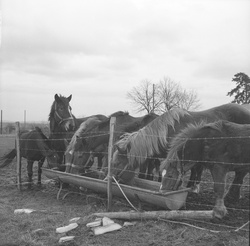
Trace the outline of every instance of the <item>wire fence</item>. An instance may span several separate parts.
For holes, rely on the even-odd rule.
[[[243,191],[243,195],[245,198],[247,205],[240,206],[236,204],[237,205],[231,205],[227,208],[229,212],[238,213],[243,213],[247,215],[246,220],[249,219],[249,184],[250,179],[248,174],[244,179],[244,183],[242,184],[241,191]],[[0,135],[0,158],[6,153],[14,148],[15,148],[15,135]],[[203,174],[201,182],[201,193],[204,193],[204,196],[208,194],[213,194],[213,185],[214,183],[209,172],[205,171]],[[194,200],[187,199],[185,206],[189,208],[196,207],[201,207],[201,203],[197,194]],[[189,219],[189,222],[200,225],[207,226],[207,228],[214,228],[215,224],[210,222],[204,221],[193,220]],[[218,230],[236,230],[240,227],[229,226],[225,224],[216,224]],[[213,201],[208,204],[202,204],[202,208],[208,209],[212,209],[214,205]],[[233,174],[229,173],[227,181],[227,186],[228,188],[233,178]],[[0,185],[0,187],[10,186],[16,186],[16,183],[5,183]],[[100,133],[94,136],[96,137],[105,135],[109,135],[109,132],[98,132]],[[107,155],[109,151],[96,152],[99,154]],[[245,137],[239,137],[240,139],[245,138],[250,138],[250,136]],[[90,152],[82,152],[82,154],[90,154]],[[13,177],[15,177],[15,169],[13,169]],[[121,135],[121,132],[114,132],[118,135]],[[228,165],[230,163],[222,162],[220,163]],[[81,192],[79,194],[83,196],[87,195]],[[242,230],[248,231],[249,229],[242,228]],[[64,193],[68,191],[67,189],[63,189]],[[99,198],[102,199],[106,202],[106,198]],[[119,201],[122,203],[128,205],[122,201]],[[163,136],[155,136],[160,138]],[[219,139],[226,139],[224,137]],[[92,136],[86,136],[89,138]],[[208,163],[210,161],[205,161]],[[24,164],[24,161],[21,162]],[[139,173],[139,171],[136,172]]]

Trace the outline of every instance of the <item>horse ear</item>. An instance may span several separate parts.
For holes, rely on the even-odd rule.
[[[124,154],[126,154],[126,148],[124,146],[122,147],[116,144],[115,146],[119,153]]]
[[[60,99],[58,95],[56,93],[54,97],[56,101],[57,103]]]
[[[68,102],[70,102],[72,98],[72,94],[67,98],[68,100]]]

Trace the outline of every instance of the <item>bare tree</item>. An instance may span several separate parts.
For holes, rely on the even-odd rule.
[[[173,82],[170,78],[166,77],[164,79],[159,82],[158,91],[159,89],[158,95],[160,98],[160,102],[161,102],[158,108],[158,111],[163,112],[165,112],[169,110],[174,107],[178,107],[178,103],[180,96],[180,86],[176,83]]]
[[[145,80],[141,82],[139,86],[135,87],[129,92],[127,94],[127,98],[131,100],[132,104],[136,107],[136,111],[139,112],[146,110],[148,114],[149,113],[154,111],[158,104],[156,96],[157,94],[157,89],[149,80]]]
[[[187,110],[197,110],[201,105],[196,92],[192,90],[193,91],[189,91],[183,90],[181,99],[179,103],[179,107],[183,108]]]
[[[164,78],[164,79],[159,82],[159,91],[160,99],[161,103],[157,109],[158,111],[163,113],[175,107],[183,108],[187,110],[194,110],[200,107],[200,106],[197,94],[193,91],[188,91],[182,88],[179,83],[174,82],[171,78],[167,77]]]
[[[153,84],[149,81],[145,80],[141,82],[140,86],[134,87],[131,91],[127,93],[127,98],[131,100],[133,104],[137,107],[137,112],[141,112],[145,110],[148,112],[163,113],[171,109],[171,108],[178,107],[183,108],[187,110],[194,110],[200,107],[199,100],[197,94],[193,91],[189,91],[182,89],[182,87],[171,79],[166,77],[157,84]]]

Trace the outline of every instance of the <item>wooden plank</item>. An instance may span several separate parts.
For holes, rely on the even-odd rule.
[[[154,220],[163,219],[190,219],[190,218],[194,219],[198,219],[202,220],[207,219],[212,219],[213,217],[213,212],[212,210],[206,211],[192,211],[177,210],[173,211],[157,211],[137,212],[116,212],[96,213],[92,214],[98,217],[107,217],[111,219],[135,220],[150,219]]]
[[[107,208],[109,212],[110,211],[112,210],[112,170],[112,162],[113,146],[114,130],[116,122],[116,118],[115,117],[111,117],[110,122],[110,135],[109,139],[108,154],[108,179],[107,192],[108,200],[108,204]]]
[[[15,126],[16,130],[16,153],[17,165],[16,169],[17,173],[17,186],[20,191],[21,189],[21,158],[20,141],[20,126],[19,122],[16,122],[16,128]]]

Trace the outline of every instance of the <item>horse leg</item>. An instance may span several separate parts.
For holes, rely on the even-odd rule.
[[[153,171],[155,167],[155,163],[154,160],[149,160],[147,171],[146,178],[148,180],[153,180]]]
[[[148,168],[149,164],[148,161],[150,160],[147,159],[144,164],[145,165],[140,165],[138,178],[145,179],[146,179],[146,172]]]
[[[103,165],[102,158],[103,160],[103,155],[99,155],[97,156],[98,162],[97,169],[99,172],[102,168],[102,163]]]
[[[233,181],[227,194],[226,195],[225,199],[228,201],[233,202],[238,202],[240,198],[240,189],[243,183],[244,178],[247,174],[247,171],[245,170],[240,170],[242,171],[237,171],[235,172],[235,176]]]
[[[103,179],[107,176],[108,172],[108,155],[106,154],[105,153],[102,159],[102,166],[100,176],[100,177],[98,178]]]
[[[37,183],[40,187],[41,183],[41,179],[42,169],[41,169],[45,160],[45,158],[42,158],[42,159],[38,161],[38,182]]]
[[[93,166],[94,162],[94,158],[95,158],[93,154],[90,154],[88,159],[86,163],[85,163],[83,168],[84,170],[84,172],[86,172]],[[99,159],[99,157],[97,158]],[[97,161],[99,162],[99,160]]]
[[[224,204],[224,195],[225,187],[226,175],[226,171],[222,166],[218,165],[215,164],[210,170],[213,178],[214,186],[215,198],[216,196],[215,206],[213,209],[213,216],[221,219],[222,218],[226,215],[227,211],[227,210]]]
[[[30,190],[32,181],[33,173],[33,165],[34,161],[28,160],[27,163],[28,163],[27,167],[28,177],[28,187]]]
[[[202,172],[203,171],[203,167],[200,165],[198,166],[196,166],[191,169],[191,173],[189,181],[187,185],[187,187],[193,187],[193,192],[195,193],[199,193],[200,191],[200,184]]]
[[[153,179],[156,181],[161,182],[161,178],[160,165],[161,164],[159,159],[155,159],[154,161],[155,173],[156,177]]]

